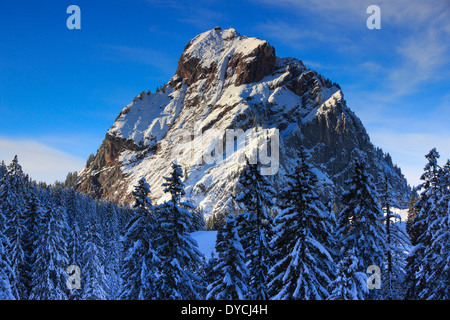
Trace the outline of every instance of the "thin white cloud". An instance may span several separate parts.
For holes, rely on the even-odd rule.
[[[449,60],[450,48],[448,41],[450,41],[450,34],[442,33],[440,30],[429,27],[426,29],[418,32],[403,41],[395,48],[400,58],[401,63],[390,71],[389,76],[389,86],[394,89],[398,95],[408,94],[415,92],[420,85],[425,84],[430,81],[435,82],[447,79],[450,71],[448,67]]]
[[[321,1],[311,0],[279,0],[275,2],[267,0],[253,0],[271,7],[289,10],[291,18],[289,22],[268,20],[256,26],[270,37],[297,50],[314,46],[327,46],[344,57],[352,56],[356,58],[348,61],[342,66],[348,69],[347,74],[355,69],[353,63],[370,53],[372,58],[380,61],[368,61],[363,67],[366,72],[359,74],[369,76],[373,73],[382,80],[385,85],[381,87],[383,94],[392,98],[415,93],[424,84],[449,79],[450,43],[450,6],[448,1],[436,0],[425,1],[419,0],[379,0],[376,4],[380,7],[382,31],[367,30],[366,19],[370,16],[366,11],[368,6],[374,4],[372,0],[325,0]],[[306,16],[320,19],[323,23],[315,24],[313,28],[305,27],[302,17]],[[313,63],[324,64],[320,61],[309,61]],[[298,22],[291,17],[299,16]],[[382,38],[376,37],[382,32]]]
[[[360,24],[361,20],[364,22],[363,27],[365,27],[365,22],[368,17],[367,8],[371,5],[377,5],[381,8],[382,29],[385,22],[388,25],[402,25],[408,27],[417,27],[421,28],[421,24],[428,23],[430,19],[437,20],[442,20],[447,28],[450,24],[448,20],[449,6],[447,0],[430,0],[426,1],[420,0],[380,0],[376,1],[370,0],[281,0],[274,1],[270,0],[253,0],[253,2],[286,9],[292,14],[303,14],[305,11],[324,18],[328,19],[327,23],[334,23],[342,25]]]
[[[81,158],[48,146],[42,143],[36,141],[25,139],[16,139],[0,137],[0,160],[4,160],[7,165],[17,154],[19,162],[25,173],[29,174],[31,178],[37,181],[43,181],[47,183],[53,183],[57,180],[64,181],[68,172],[81,171],[84,167],[86,159]]]
[[[424,112],[420,117],[415,116],[412,112],[404,112],[403,116],[390,117],[392,105],[386,104],[373,105],[367,104],[358,113],[366,127],[373,143],[377,146],[381,146],[385,152],[389,152],[393,158],[394,162],[400,166],[405,176],[411,185],[418,185],[426,162],[425,156],[432,148],[436,147],[441,156],[441,164],[444,164],[446,160],[450,158],[450,133],[448,125],[448,120],[450,117],[450,94],[447,94],[435,108],[429,108],[428,112]]]

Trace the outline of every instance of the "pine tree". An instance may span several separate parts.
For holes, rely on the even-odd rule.
[[[429,220],[427,223],[428,228],[426,232],[430,234],[430,245],[425,247],[424,254],[424,258],[422,262],[422,268],[418,271],[419,279],[423,279],[427,283],[418,294],[420,299],[435,300],[448,300],[450,297],[450,207],[450,161],[448,160],[444,167],[440,171],[438,177],[438,186],[439,192],[436,203],[434,207],[435,213],[428,216]]]
[[[82,298],[84,300],[107,300],[107,288],[106,277],[103,263],[105,252],[104,253],[103,242],[100,233],[98,219],[92,221],[86,229],[83,241],[82,266],[83,277],[82,278],[82,287],[83,291]]]
[[[154,228],[155,224],[155,219],[153,215],[153,206],[149,196],[150,188],[143,177],[136,186],[133,193],[135,200],[134,209],[134,215],[126,227],[126,232],[123,239],[123,245],[125,252],[121,275],[123,281],[122,286],[122,291],[120,295],[120,299],[136,300],[146,300],[157,299],[158,295],[155,283],[155,267],[159,260],[154,249],[154,245],[153,241],[155,234]]]
[[[9,241],[3,232],[5,224],[6,218],[3,214],[0,206],[0,300],[15,300],[15,298],[12,289],[11,283],[12,275],[12,271],[11,264],[9,260],[9,256],[7,254],[6,249],[9,245]]]
[[[39,232],[35,246],[35,264],[33,270],[33,275],[32,290],[29,298],[33,300],[67,300],[67,295],[66,281],[68,275],[66,271],[68,264],[67,243],[64,235],[67,230],[67,223],[64,209],[61,205],[53,191],[50,190],[45,202],[45,210],[38,222]]]
[[[166,182],[161,185],[165,187],[164,192],[170,194],[170,200],[162,204],[159,209],[159,224],[157,240],[157,255],[161,259],[160,270],[160,276],[157,282],[160,293],[160,299],[171,300],[199,299],[204,286],[200,278],[197,274],[202,261],[202,255],[198,248],[197,243],[193,240],[188,232],[192,219],[192,215],[188,207],[194,209],[193,205],[187,202],[183,202],[181,198],[185,195],[184,186],[182,179],[183,175],[181,166],[172,162],[172,171],[169,177],[165,177]]]
[[[385,212],[385,236],[386,250],[385,254],[386,260],[382,280],[382,294],[384,299],[391,300],[403,299],[404,294],[403,286],[406,276],[405,268],[407,253],[410,249],[410,245],[407,234],[403,231],[400,223],[395,220],[401,220],[400,216],[391,211],[395,208],[399,209],[400,207],[392,192],[392,187],[386,173],[380,178],[382,186],[380,192],[381,196],[382,206]]]
[[[69,265],[80,266],[82,265],[82,255],[83,249],[81,243],[82,243],[81,236],[81,232],[77,221],[73,221],[68,241],[68,257]],[[68,300],[81,300],[81,290],[77,289],[78,288],[69,289]]]
[[[274,204],[273,199],[275,192],[271,186],[267,178],[259,173],[259,168],[257,164],[250,164],[247,158],[246,166],[242,171],[238,182],[241,188],[241,193],[234,199],[243,206],[244,210],[237,218],[238,222],[239,234],[242,240],[242,245],[244,249],[246,262],[248,267],[250,277],[248,281],[250,290],[249,299],[258,300],[267,300],[269,297],[267,285],[267,275],[271,266],[270,263],[271,251],[269,245],[272,233],[273,219],[268,213],[268,208]]]
[[[25,226],[27,231],[24,237],[24,242],[25,262],[24,266],[25,270],[25,284],[27,292],[26,295],[28,297],[32,288],[33,266],[36,259],[34,255],[36,250],[35,245],[38,237],[39,227],[38,222],[44,211],[40,196],[40,191],[37,186],[30,184],[27,188],[28,190],[25,199],[26,204],[25,217]]]
[[[284,210],[275,218],[274,237],[271,244],[275,264],[270,271],[271,282],[269,283],[272,299],[281,300],[295,299],[310,300],[326,299],[329,294],[327,288],[331,277],[334,273],[334,266],[333,259],[328,246],[332,241],[334,218],[320,200],[314,191],[317,184],[317,178],[313,172],[311,167],[307,162],[306,152],[301,147],[299,159],[293,173],[288,175],[287,184],[281,195],[284,200]]]
[[[2,160],[0,164],[0,180],[2,179],[5,174],[6,174],[7,170],[6,166],[3,160]]]
[[[120,280],[119,276],[120,268],[120,254],[123,250],[120,245],[119,236],[120,227],[119,222],[118,212],[113,202],[101,202],[101,210],[100,216],[104,217],[102,228],[102,236],[104,240],[104,244],[106,255],[105,265],[108,288],[108,296],[112,299],[118,298],[116,296],[120,289]]]
[[[12,276],[11,283],[14,296],[20,299],[27,299],[27,289],[26,282],[27,278],[25,263],[26,265],[26,255],[24,249],[27,230],[26,229],[25,218],[26,205],[24,195],[26,193],[25,182],[25,177],[16,155],[10,165],[8,165],[7,170],[2,179],[0,193],[0,206],[6,218],[5,224],[6,226],[4,232],[9,241],[9,245],[6,249],[10,260],[12,271]]]
[[[337,263],[336,277],[330,284],[330,294],[327,300],[364,300],[369,291],[366,283],[367,279],[367,275],[359,270],[361,270],[359,261],[355,254],[355,250],[353,248],[348,251],[344,252],[342,259]]]
[[[431,245],[434,229],[434,223],[439,216],[439,209],[437,205],[440,194],[439,174],[441,169],[438,164],[439,154],[434,147],[425,157],[428,161],[425,167],[421,178],[424,182],[417,188],[421,191],[418,202],[416,204],[418,211],[412,222],[411,232],[414,236],[412,240],[413,247],[410,254],[407,259],[407,264],[406,268],[407,274],[406,285],[407,283],[406,296],[407,299],[419,299],[425,296],[422,291],[427,291],[428,283],[427,284],[426,273],[430,267],[429,261],[425,260],[425,250]]]
[[[341,249],[341,256],[346,252],[354,248],[355,252],[354,254],[358,263],[358,272],[365,273],[368,267],[372,265],[378,266],[383,271],[385,258],[384,253],[386,252],[384,230],[382,223],[383,215],[378,199],[379,197],[371,175],[367,172],[367,168],[362,159],[356,159],[351,179],[347,180],[348,190],[343,193],[341,199],[343,207],[339,214],[337,221],[337,237],[338,245]],[[375,289],[367,295],[365,295],[366,299],[380,299],[380,293]]]
[[[212,272],[214,275],[213,280],[208,286],[208,293],[206,299],[225,300],[242,300],[246,299],[248,291],[248,287],[246,282],[248,278],[248,271],[244,259],[244,253],[237,230],[234,215],[230,214],[223,229],[219,231],[221,235],[216,243],[216,251],[218,255],[215,265],[213,267]]]

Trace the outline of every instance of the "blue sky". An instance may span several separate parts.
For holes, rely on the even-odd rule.
[[[424,155],[433,147],[437,147],[444,163],[450,154],[450,0],[386,0],[321,0],[285,0],[197,1],[129,0],[125,1],[51,0],[30,1],[16,0],[0,0],[0,158],[9,162],[16,153],[24,168],[34,179],[52,182],[56,179],[63,180],[68,171],[81,170],[89,154],[95,152],[121,109],[143,90],[154,90],[172,77],[184,47],[195,35],[218,26],[223,28],[234,27],[241,34],[267,40],[275,47],[278,57],[298,57],[309,67],[340,84],[349,107],[361,118],[374,144],[383,148],[402,169],[411,184],[417,184],[425,161]],[[73,3],[81,8],[81,30],[68,30],[66,8]],[[369,30],[366,25],[368,5],[379,5],[381,12],[381,30]]]

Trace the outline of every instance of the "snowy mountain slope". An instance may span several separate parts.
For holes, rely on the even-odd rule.
[[[347,106],[339,86],[308,68],[298,59],[276,57],[274,48],[266,41],[240,35],[236,30],[216,28],[199,35],[189,42],[179,60],[177,71],[161,92],[142,94],[123,109],[109,130],[93,161],[80,174],[78,190],[121,202],[130,201],[132,188],[142,176],[151,184],[153,201],[157,203],[164,200],[163,177],[169,174],[171,161],[176,160],[184,167],[187,196],[208,215],[225,214],[238,209],[233,199],[239,173],[245,163],[244,154],[250,155],[252,150],[259,148],[260,155],[268,150],[265,165],[276,188],[283,184],[284,177],[295,162],[297,148],[301,143],[309,150],[321,184],[320,195],[332,202],[342,191],[355,156],[365,157],[375,177],[386,172],[400,200],[406,204],[410,191],[400,170],[382,150],[373,146],[360,120]],[[279,137],[279,161],[274,157],[276,137]],[[262,136],[270,136],[266,145]],[[247,140],[239,140],[243,137],[243,131]]]

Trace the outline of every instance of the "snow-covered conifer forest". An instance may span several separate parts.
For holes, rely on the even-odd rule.
[[[186,196],[183,181],[183,168],[175,163],[170,164],[170,174],[164,178],[163,186],[167,201],[156,205],[151,192],[152,188],[143,177],[134,188],[132,204],[124,205],[92,198],[73,189],[73,182],[50,185],[34,181],[23,170],[16,156],[9,164],[0,164],[0,299],[9,300],[322,300],[429,300],[450,299],[450,160],[441,166],[436,148],[427,153],[421,185],[413,192],[409,208],[402,208],[392,195],[389,179],[380,177],[377,184],[367,169],[364,159],[355,159],[345,193],[334,203],[323,203],[315,189],[317,178],[309,163],[308,154],[301,147],[296,165],[281,190],[276,190],[268,178],[260,174],[258,164],[247,164],[237,183],[234,199],[240,209],[234,212],[223,212],[227,219],[215,230],[207,230],[204,216]],[[210,253],[200,249],[208,246],[204,242],[215,241],[215,248]],[[407,212],[407,219],[402,220],[399,212]],[[76,175],[70,174],[69,180],[76,180]]]

